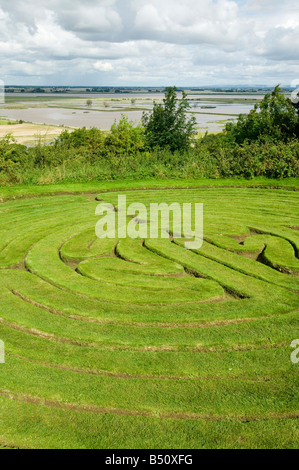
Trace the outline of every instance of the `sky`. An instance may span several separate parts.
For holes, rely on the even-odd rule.
[[[272,86],[279,83],[286,86],[299,81],[299,0],[193,0],[20,0],[0,0],[0,80],[9,85],[104,86],[168,86],[172,85],[190,87],[237,85],[256,85],[261,84]]]

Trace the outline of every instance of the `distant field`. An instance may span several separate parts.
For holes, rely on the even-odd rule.
[[[299,336],[298,191],[298,181],[284,182],[285,189],[257,188],[245,186],[263,185],[263,181],[239,182],[239,188],[221,186],[238,184],[232,180],[214,185],[208,181],[205,188],[188,187],[189,183],[168,182],[174,189],[149,189],[151,183],[113,183],[0,189],[0,197],[35,196],[2,202],[0,206],[0,339],[6,343],[6,364],[0,364],[0,398],[1,412],[0,447],[25,448],[298,448],[298,365],[290,362],[291,342]],[[147,207],[154,202],[204,203],[204,243],[201,249],[193,252],[184,249],[183,240],[123,239],[100,240],[95,237],[95,209],[101,200],[117,206],[118,193],[126,194],[128,202],[143,202]]]
[[[0,120],[0,138],[4,138],[7,134],[11,134],[15,138],[17,142],[22,144],[35,143],[41,138],[45,142],[53,140],[57,136],[61,134],[65,129],[64,127],[53,126],[38,124],[25,123],[21,124],[17,124],[10,121],[4,120]],[[9,124],[7,123],[12,122]]]

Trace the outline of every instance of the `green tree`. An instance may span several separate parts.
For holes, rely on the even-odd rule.
[[[115,121],[111,128],[110,133],[106,137],[104,143],[105,152],[109,155],[124,156],[135,156],[137,152],[141,152],[145,150],[144,131],[143,127],[140,125],[134,125],[134,121],[129,121],[126,115],[122,114],[122,116],[119,122]]]
[[[142,122],[145,129],[145,136],[147,145],[151,148],[159,147],[164,149],[166,148],[173,152],[177,150],[185,150],[190,147],[192,136],[196,133],[195,128],[196,121],[194,117],[189,118],[187,115],[190,106],[187,100],[185,91],[182,95],[182,99],[177,99],[177,87],[170,87],[166,89],[165,97],[162,104],[155,103],[152,113],[143,113]]]
[[[270,138],[276,140],[282,140],[286,141],[290,138],[299,137],[299,118],[293,105],[290,99],[285,97],[278,84],[272,93],[268,93],[258,105],[257,103],[247,116],[240,115],[236,124],[230,123],[226,125],[226,130],[229,137],[238,144],[242,144],[246,140],[250,142],[257,140],[267,140]]]

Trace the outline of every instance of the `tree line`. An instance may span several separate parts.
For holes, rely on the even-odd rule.
[[[152,112],[143,113],[142,123],[137,125],[123,115],[119,122],[113,124],[110,132],[83,128],[70,132],[66,130],[50,144],[44,145],[40,142],[31,148],[18,144],[9,135],[0,140],[0,184],[35,183],[40,184],[50,182],[114,179],[125,178],[192,178],[247,177],[262,176],[274,178],[294,177],[299,175],[299,107],[283,94],[278,86],[261,100],[247,116],[240,115],[236,123],[228,123],[223,132],[216,134],[207,134],[203,137],[196,139],[196,121],[189,113],[190,106],[185,93],[179,98],[175,87],[168,88],[162,104],[155,103]]]

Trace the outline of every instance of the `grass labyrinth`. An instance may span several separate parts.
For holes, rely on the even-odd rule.
[[[1,414],[0,447],[117,448],[298,447],[298,366],[290,361],[292,340],[299,337],[298,307],[299,239],[298,192],[278,189],[230,188],[143,190],[122,191],[128,202],[142,202],[148,206],[151,202],[204,202],[204,244],[199,251],[188,251],[183,247],[184,240],[98,240],[95,235],[95,209],[100,199],[117,206],[118,192],[105,192],[96,194],[43,196],[0,203],[0,337],[6,346],[6,363],[0,365],[0,398]]]

